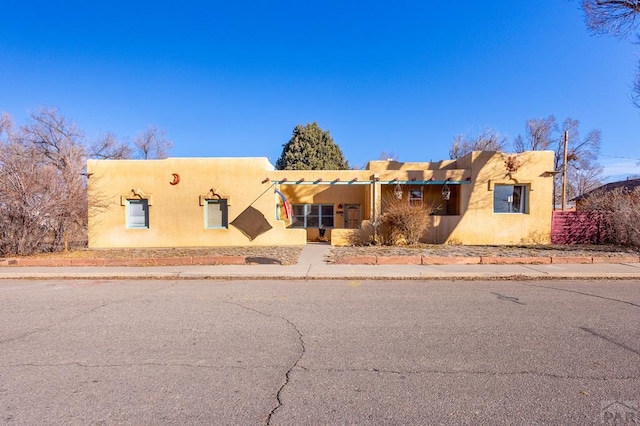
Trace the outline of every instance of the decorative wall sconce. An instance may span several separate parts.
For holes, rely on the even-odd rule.
[[[446,183],[443,186],[441,193],[442,195],[442,199],[445,200],[449,200],[451,195],[451,193],[450,189]]]
[[[401,186],[398,182],[395,187],[394,194],[396,199],[401,200],[403,195],[403,191]]]

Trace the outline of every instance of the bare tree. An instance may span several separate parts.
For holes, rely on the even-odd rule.
[[[13,128],[13,121],[10,115],[4,112],[0,117],[0,142],[7,141],[9,134]]]
[[[61,162],[53,161],[34,145],[17,140],[12,140],[4,143],[0,152],[0,247],[0,254],[29,254],[39,251],[50,251],[62,249],[70,235],[82,235],[85,228],[86,208],[86,195],[80,174],[74,175],[75,167],[59,168]],[[66,159],[64,164],[71,164],[76,159]]]
[[[166,137],[166,130],[154,126],[150,126],[144,131],[137,135],[134,139],[134,143],[136,150],[136,157],[142,159],[162,159],[167,158],[169,150],[173,147],[173,143]]]
[[[518,135],[514,142],[514,148],[516,152],[532,151],[552,149],[558,129],[557,123],[554,116],[551,114],[548,118],[529,119],[526,123],[526,128],[525,137]]]
[[[43,155],[56,165],[60,170],[76,166],[74,160],[83,159],[86,153],[84,148],[85,136],[75,123],[59,113],[56,108],[42,108],[30,113],[27,122],[21,129],[19,137],[23,143],[30,145],[39,153]]]
[[[42,108],[29,115],[27,122],[14,136],[13,144],[17,146],[16,150],[28,154],[39,167],[38,173],[29,173],[41,182],[41,186],[35,186],[38,190],[32,190],[33,195],[44,202],[46,208],[38,208],[30,213],[38,212],[41,228],[46,229],[47,238],[42,240],[49,242],[53,251],[65,246],[70,236],[82,234],[86,227],[87,196],[83,174],[86,159],[85,136],[75,123],[59,113],[55,108]]]
[[[514,148],[516,152],[546,150],[554,150],[554,171],[556,172],[554,184],[554,203],[559,205],[561,196],[561,174],[564,158],[564,132],[569,131],[569,140],[567,156],[567,197],[570,199],[589,191],[601,185],[601,175],[603,168],[597,163],[601,141],[601,134],[599,130],[590,130],[585,137],[581,138],[579,132],[579,121],[568,118],[559,126],[554,115],[544,118],[526,120],[525,137],[519,135],[514,142]]]
[[[98,159],[127,159],[132,157],[133,151],[131,147],[128,144],[120,142],[115,134],[108,132],[97,138],[94,142],[90,144],[88,151],[88,157]]]
[[[626,38],[632,35],[636,35],[640,39],[638,32],[640,22],[637,17],[640,13],[640,0],[582,0],[582,6],[585,13],[586,26],[595,34],[605,34],[612,35],[620,39]],[[633,93],[632,98],[636,106],[640,108],[640,64],[636,69],[636,74],[633,86]]]
[[[601,132],[597,130],[590,130],[584,138],[580,136],[578,120],[567,118],[563,123],[560,134],[558,136],[555,152],[554,169],[559,172],[562,168],[564,155],[564,133],[568,132],[569,139],[567,153],[567,198],[570,199],[579,196],[585,188],[592,189],[601,185],[601,175],[602,169],[597,161],[601,143]],[[561,174],[557,173],[555,178],[554,199],[556,204],[561,203]]]
[[[604,168],[597,164],[591,164],[589,168],[580,169],[575,171],[574,182],[569,186],[574,194],[571,198],[584,194],[597,188],[602,185],[603,180],[602,175]]]
[[[387,152],[387,151],[382,150],[378,156],[378,160],[389,161],[387,160],[395,161],[399,161],[399,156],[392,151]]]
[[[129,158],[133,150],[125,143],[120,143],[114,134],[107,133],[93,141],[89,140],[75,122],[62,115],[54,108],[40,108],[29,115],[24,125],[15,127],[9,114],[0,115],[0,255],[23,254],[45,251],[56,251],[67,247],[70,238],[86,244],[88,205],[88,192],[92,193],[91,210],[106,208],[105,199],[101,198],[100,183],[93,178],[88,182],[84,170],[87,158],[114,159]],[[150,128],[139,137],[145,158],[164,158],[172,143],[166,139],[164,129]]]
[[[595,33],[602,34],[610,34],[619,37],[624,38],[637,29],[639,23],[635,20],[640,12],[640,1],[636,0],[583,0],[582,5],[585,15],[587,27]]]
[[[476,136],[465,134],[455,136],[450,146],[449,153],[451,159],[457,159],[473,151],[504,151],[506,148],[508,140],[498,132],[491,128],[485,128]]]

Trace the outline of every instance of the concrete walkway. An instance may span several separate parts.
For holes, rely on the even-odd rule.
[[[326,263],[325,259],[331,248],[327,243],[310,243],[305,246],[296,265],[193,265],[159,266],[49,267],[0,267],[0,279],[59,279],[66,278],[79,279],[102,278],[145,279],[327,279],[369,280],[374,279],[504,279],[512,277],[535,279],[640,279],[640,263],[557,264],[525,265],[521,264],[505,265],[480,264],[472,265],[338,265]]]

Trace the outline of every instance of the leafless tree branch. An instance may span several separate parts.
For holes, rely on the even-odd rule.
[[[450,146],[449,153],[451,159],[457,159],[473,151],[504,151],[506,148],[508,139],[493,129],[489,128],[485,128],[476,136],[465,134],[455,136]]]
[[[173,143],[167,138],[165,130],[154,126],[150,126],[144,131],[136,136],[134,140],[134,144],[137,151],[136,157],[143,159],[160,159],[167,158],[169,150],[173,147]]]

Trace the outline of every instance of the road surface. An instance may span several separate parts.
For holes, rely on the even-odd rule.
[[[243,424],[600,424],[638,415],[640,400],[640,281],[225,281],[0,281],[0,419],[3,424]]]

